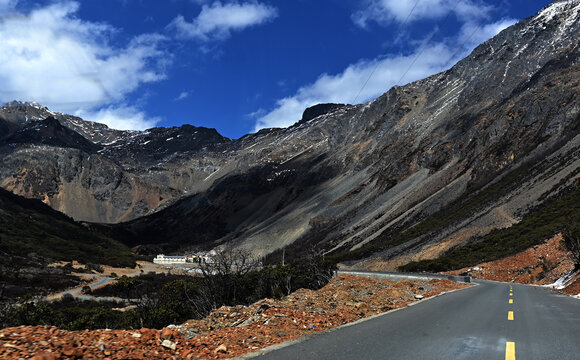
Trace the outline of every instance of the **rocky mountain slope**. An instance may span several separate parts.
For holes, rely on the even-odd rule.
[[[26,282],[29,276],[17,273],[25,267],[34,267],[28,263],[38,262],[38,267],[43,267],[43,261],[48,259],[65,260],[75,259],[87,263],[107,264],[133,267],[137,257],[127,247],[112,239],[97,233],[37,200],[23,198],[0,188],[0,253],[3,257],[0,261],[0,275],[3,285],[10,282],[5,279],[16,276],[16,284]],[[26,266],[21,265],[14,268],[14,264],[22,263],[21,258],[29,260]]]
[[[145,131],[118,131],[34,105],[15,103],[0,108],[0,156],[4,165],[0,170],[0,185],[14,192],[39,199],[79,220],[110,223],[131,220],[107,230],[130,245],[165,243],[168,250],[225,245],[248,249],[263,256],[285,247],[291,256],[313,247],[344,260],[373,257],[357,266],[380,262],[388,270],[411,261],[435,258],[450,249],[477,240],[494,229],[516,224],[533,208],[577,185],[580,162],[580,102],[578,98],[580,86],[580,0],[555,1],[535,16],[517,23],[475,49],[473,53],[449,70],[420,81],[391,89],[379,98],[364,105],[327,105],[308,109],[300,122],[286,129],[267,129],[234,141],[220,136],[215,130],[188,126],[152,129]]]

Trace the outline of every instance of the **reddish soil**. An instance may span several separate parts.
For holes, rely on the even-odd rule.
[[[551,284],[570,271],[573,267],[573,263],[569,258],[567,253],[561,245],[562,238],[560,233],[542,244],[535,246],[515,255],[494,261],[480,264],[471,268],[464,268],[459,270],[448,272],[451,274],[458,274],[467,272],[480,279],[528,284]]]
[[[126,358],[137,359],[221,359],[234,357],[279,343],[326,330],[373,315],[407,306],[418,298],[434,296],[443,292],[463,288],[469,285],[442,280],[396,282],[341,275],[318,291],[300,290],[281,300],[265,299],[249,306],[223,307],[213,311],[206,319],[189,321],[182,325],[161,330],[143,329],[135,331],[121,330],[67,331],[45,326],[25,326],[0,330],[0,359],[30,358],[35,359],[118,359]]]
[[[573,269],[574,265],[570,258],[569,254],[564,248],[562,244],[562,237],[560,233],[542,244],[537,245],[515,255],[494,261],[480,264],[471,268],[465,268],[447,273],[457,275],[455,274],[467,273],[480,279],[527,284],[549,285],[553,283]],[[576,295],[580,294],[580,274],[576,274],[575,279],[561,292],[571,295]]]

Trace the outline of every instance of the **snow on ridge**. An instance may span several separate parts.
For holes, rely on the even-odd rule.
[[[557,14],[562,12],[567,6],[572,5],[576,6],[570,10],[576,10],[576,15],[578,14],[578,10],[580,6],[580,0],[566,0],[559,2],[554,2],[549,5],[540,11],[536,16],[536,20],[543,20],[547,22],[551,21]]]

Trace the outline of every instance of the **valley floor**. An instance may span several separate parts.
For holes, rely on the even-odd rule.
[[[406,306],[421,299],[468,286],[446,280],[412,281],[399,281],[377,280],[341,274],[320,290],[314,291],[301,289],[280,300],[265,299],[248,306],[223,307],[215,310],[203,320],[192,320],[178,326],[171,326],[162,330],[143,329],[137,330],[120,330],[68,331],[46,326],[24,326],[0,330],[0,358],[13,359],[23,358],[44,359],[114,359],[119,358],[146,359],[220,359],[234,357],[276,344],[326,330],[370,316]]]
[[[63,290],[47,295],[44,299],[47,301],[56,301],[61,299],[64,294],[69,294],[79,298],[88,300],[97,298],[90,295],[81,295],[83,286],[88,286],[93,290],[99,289],[115,282],[117,278],[122,276],[135,277],[143,274],[154,273],[187,274],[179,269],[172,268],[146,261],[137,261],[137,266],[134,268],[119,268],[106,265],[98,265],[103,269],[102,273],[94,271],[90,273],[82,272],[73,272],[72,275],[77,276],[85,282],[81,285]],[[82,269],[86,267],[73,260],[72,265],[74,269]],[[63,266],[68,262],[59,262],[48,265],[51,266]]]

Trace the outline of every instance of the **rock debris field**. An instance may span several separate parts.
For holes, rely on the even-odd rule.
[[[203,320],[191,320],[181,325],[168,327],[161,330],[150,329],[128,330],[101,330],[67,331],[48,326],[21,326],[0,330],[0,359],[33,359],[37,360],[68,359],[223,359],[235,357],[273,345],[329,329],[370,316],[406,306],[416,301],[448,291],[463,288],[469,285],[443,280],[415,281],[399,281],[377,280],[341,274],[319,291],[301,289],[280,300],[265,299],[248,306],[220,307]]]

